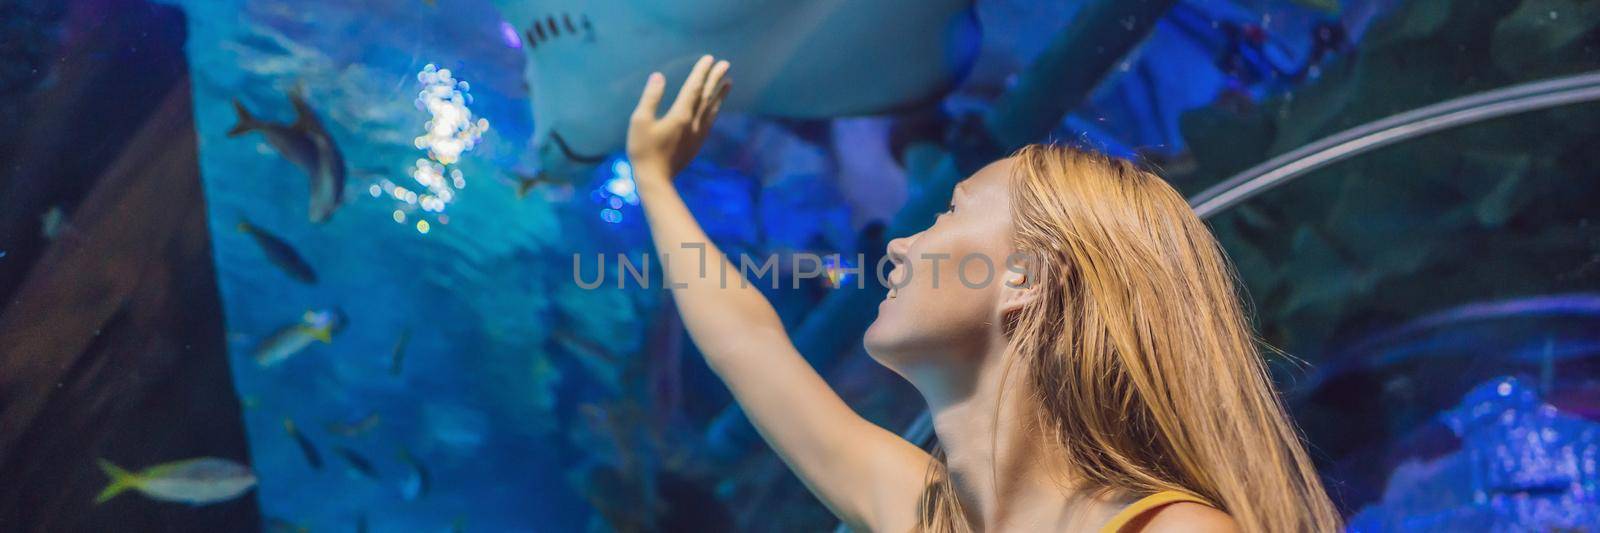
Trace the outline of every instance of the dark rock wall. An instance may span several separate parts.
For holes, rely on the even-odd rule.
[[[248,463],[248,451],[228,363],[204,201],[201,192],[187,72],[181,48],[185,28],[177,9],[138,2],[87,0],[68,3],[38,20],[58,27],[26,29],[56,41],[29,45],[46,58],[6,55],[4,62],[27,60],[29,74],[38,78],[8,109],[18,119],[0,145],[0,359],[0,531],[251,531],[261,524],[253,493],[229,502],[203,507],[158,502],[130,492],[99,506],[92,501],[108,481],[94,461],[101,457],[133,470],[169,461],[210,455]],[[68,213],[53,239],[40,234],[41,215],[53,205]]]

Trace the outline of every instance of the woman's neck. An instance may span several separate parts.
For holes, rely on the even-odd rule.
[[[981,369],[966,374],[972,380],[961,386],[923,387],[953,487],[971,525],[979,531],[1023,530],[1065,530],[1092,529],[1115,513],[1116,501],[1082,499],[1087,497],[1074,489],[1055,446],[1047,444],[1039,432],[1029,430],[1034,424],[1035,408],[1027,401],[1026,368],[1005,369],[1004,346],[1000,345]]]

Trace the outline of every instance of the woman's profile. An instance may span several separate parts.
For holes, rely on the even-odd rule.
[[[890,241],[890,289],[864,339],[869,354],[913,384],[928,404],[940,446],[931,454],[855,414],[795,349],[773,308],[756,288],[703,274],[721,267],[737,272],[701,229],[674,189],[673,178],[694,157],[730,88],[729,63],[702,56],[667,110],[660,110],[666,79],[652,73],[630,122],[627,149],[652,236],[687,331],[766,440],[813,493],[849,526],[869,531],[1333,531],[1340,521],[1271,383],[1237,291],[1234,275],[1214,237],[1176,191],[1159,177],[1128,162],[1080,149],[1035,144],[988,165],[957,185],[949,209],[924,231]]]

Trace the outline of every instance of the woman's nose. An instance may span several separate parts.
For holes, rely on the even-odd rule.
[[[892,263],[897,264],[904,264],[907,260],[907,256],[910,239],[906,237],[900,237],[889,241],[887,247],[887,253]]]

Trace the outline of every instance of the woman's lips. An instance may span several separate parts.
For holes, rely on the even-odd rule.
[[[897,278],[895,276],[898,271],[898,266],[897,266],[888,273],[887,280],[889,283],[889,289],[885,301],[896,298],[898,290],[897,284],[898,286]]]

